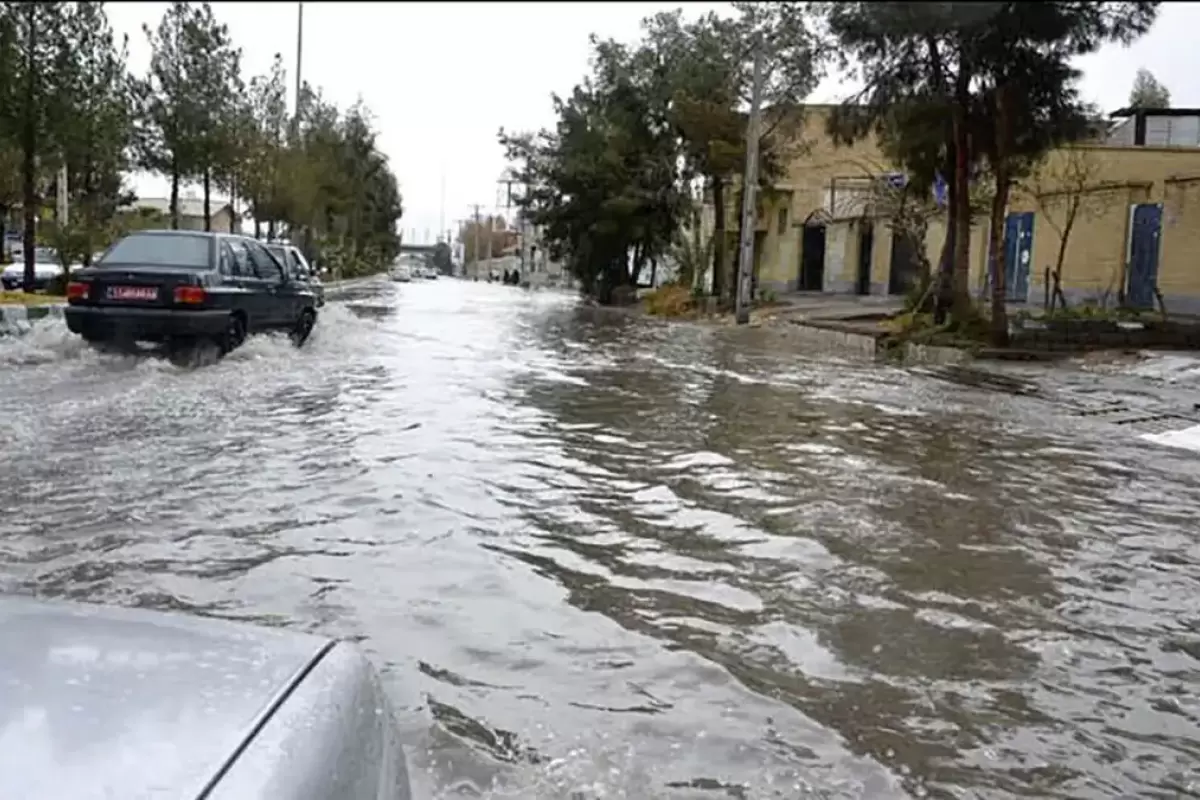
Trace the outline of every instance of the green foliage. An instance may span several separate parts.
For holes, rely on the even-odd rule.
[[[612,302],[617,289],[634,285],[645,265],[679,248],[677,233],[690,216],[694,182],[704,180],[720,209],[710,253],[716,290],[733,285],[720,279],[725,263],[727,188],[744,167],[746,118],[741,108],[749,97],[755,49],[763,54],[765,82],[760,177],[766,187],[781,177],[797,143],[801,116],[795,108],[820,79],[825,56],[807,24],[802,3],[736,3],[733,20],[710,14],[686,23],[680,10],[644,20],[644,38],[632,46],[593,37],[592,73],[565,98],[553,98],[558,121],[554,129],[509,136],[502,130],[499,138],[528,192],[517,201],[529,221],[539,227],[552,257],[567,264],[585,292],[604,302]],[[703,271],[693,258],[683,268],[695,274]]]
[[[288,119],[286,77],[278,56],[269,75],[244,80],[239,49],[207,3],[171,3],[157,26],[144,29],[151,51],[149,68],[143,77],[128,74],[125,42],[115,37],[100,2],[0,2],[0,235],[11,208],[24,207],[28,242],[41,241],[56,248],[65,263],[87,263],[115,237],[138,227],[178,226],[179,187],[195,180],[203,185],[206,213],[215,191],[246,199],[256,221],[286,229],[315,256],[320,243],[333,240],[365,269],[382,268],[399,250],[394,225],[403,212],[398,182],[378,148],[369,112],[360,104],[344,112],[319,100],[319,94],[306,86],[299,119]],[[124,185],[124,174],[137,167],[168,177],[172,185],[172,212],[167,216],[127,209],[136,200]],[[65,169],[68,214],[59,219],[57,199],[58,180]],[[27,247],[27,277],[32,278],[33,247]]]
[[[449,244],[443,241],[439,241],[435,246],[431,261],[434,268],[441,274],[450,274],[453,268],[451,248]]]
[[[1170,109],[1171,92],[1161,84],[1149,70],[1140,67],[1136,74],[1134,83],[1131,90],[1128,104],[1130,108],[1151,110]]]
[[[973,317],[968,296],[966,230],[971,216],[970,197],[961,189],[986,164],[992,182],[991,221],[1002,220],[1010,184],[1032,171],[1049,150],[1090,133],[1092,110],[1079,99],[1073,59],[1112,41],[1128,43],[1146,32],[1156,17],[1158,2],[1083,3],[1075,2],[1007,3],[813,3],[814,10],[821,14],[845,66],[853,65],[866,89],[846,103],[830,122],[830,132],[846,144],[876,133],[887,156],[908,171],[913,186],[924,193],[938,172],[949,180],[952,196],[947,234],[953,247],[954,312],[964,323]],[[1006,337],[1002,249],[995,235],[989,256],[994,269],[992,322],[997,340]]]

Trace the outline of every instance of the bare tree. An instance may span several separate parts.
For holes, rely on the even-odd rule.
[[[1114,193],[1118,186],[1097,182],[1101,166],[1092,151],[1086,148],[1075,147],[1062,150],[1043,161],[1032,173],[1024,188],[1033,198],[1043,218],[1059,237],[1059,246],[1051,276],[1053,287],[1048,311],[1053,310],[1056,304],[1067,307],[1066,299],[1061,289],[1063,267],[1071,236],[1076,224],[1098,218],[1107,213],[1118,199]]]

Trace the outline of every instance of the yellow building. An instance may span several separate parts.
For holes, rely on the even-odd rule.
[[[1052,153],[1038,172],[1014,191],[1006,221],[1007,284],[1011,302],[1043,302],[1046,272],[1057,264],[1062,230],[1074,207],[1075,211],[1061,270],[1063,292],[1071,302],[1124,299],[1130,306],[1157,306],[1156,289],[1170,312],[1200,313],[1200,218],[1200,145],[1132,145],[1113,135],[1111,143],[1080,146]],[[913,279],[918,264],[904,236],[894,235],[878,186],[902,186],[903,174],[888,165],[870,138],[850,147],[835,147],[825,128],[831,106],[809,106],[803,112],[805,117],[786,176],[761,196],[757,226],[755,267],[759,286],[781,292],[802,291],[870,295],[905,294]],[[973,288],[986,290],[988,218],[973,223],[970,260]],[[945,235],[944,214],[929,219],[925,256],[936,265]],[[737,191],[727,191],[728,258],[735,263],[738,211],[732,207]],[[703,228],[712,231],[713,213],[707,208]]]

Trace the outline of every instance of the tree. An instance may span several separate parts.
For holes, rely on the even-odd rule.
[[[434,268],[442,274],[447,275],[451,274],[453,270],[453,266],[452,255],[450,246],[447,242],[439,240],[435,246],[432,256],[432,263]]]
[[[565,261],[585,293],[604,303],[618,303],[630,300],[642,269],[667,252],[684,212],[686,197],[680,190],[678,148],[667,118],[666,96],[653,81],[655,70],[617,42],[593,40],[593,73],[565,99],[553,97],[559,121],[554,131],[512,136],[499,132],[510,162],[519,165],[515,178],[531,189],[516,202],[528,221],[544,230],[544,241],[554,259]]]
[[[275,222],[287,216],[283,176],[288,129],[286,73],[280,55],[276,54],[268,75],[255,77],[250,80],[248,114],[242,173],[244,191],[254,222],[256,239],[261,235],[261,222],[268,219],[269,236],[273,237]]]
[[[99,2],[0,3],[0,239],[10,210],[20,203],[25,218],[26,286],[31,279],[36,240],[55,246],[65,265],[84,261],[121,231],[160,224],[155,214],[117,212],[134,199],[121,180],[130,167],[144,167],[171,180],[170,225],[178,228],[180,182],[199,180],[204,187],[206,228],[212,191],[228,191],[234,204],[239,188],[249,196],[256,219],[267,213],[301,238],[311,260],[322,245],[335,250],[348,274],[383,268],[399,249],[394,225],[403,212],[399,183],[379,147],[370,113],[361,102],[344,113],[306,86],[303,118],[288,126],[284,72],[278,58],[270,75],[256,78],[244,92],[240,72],[240,52],[206,4],[172,3],[154,30],[144,29],[152,51],[148,74],[136,79],[127,73],[125,43],[116,41]],[[64,216],[52,199],[60,187],[67,196],[68,211]]]
[[[1055,263],[1052,270],[1053,290],[1050,302],[1050,311],[1058,304],[1066,308],[1066,299],[1060,289],[1063,267],[1070,240],[1076,224],[1100,217],[1119,199],[1114,193],[1115,186],[1106,186],[1100,182],[1100,164],[1090,150],[1072,147],[1050,155],[1031,174],[1023,187],[1034,199],[1043,218],[1055,233],[1059,240]]]
[[[1108,42],[1128,43],[1149,30],[1157,16],[1157,3],[1050,3],[1004,3],[991,24],[972,31],[966,42],[982,79],[977,110],[978,117],[991,123],[975,125],[995,183],[988,258],[991,266],[991,328],[993,342],[1000,347],[1008,342],[1003,234],[1009,194],[1014,181],[1031,170],[1051,149],[1083,138],[1091,131],[1091,108],[1078,97],[1077,82],[1081,74],[1071,65],[1073,58],[1093,52]]]
[[[820,8],[842,53],[856,61],[867,88],[859,97],[861,108],[849,108],[833,126],[845,140],[855,140],[874,130],[907,165],[920,167],[926,181],[931,166],[941,165],[940,174],[950,173],[950,213],[942,279],[952,304],[952,319],[962,325],[971,319],[969,291],[970,177],[980,163],[987,162],[994,186],[991,241],[992,331],[997,343],[1006,340],[1004,255],[1000,240],[1010,186],[1051,148],[1084,135],[1091,125],[1087,107],[1078,100],[1071,58],[1093,52],[1109,41],[1129,42],[1146,31],[1156,16],[1158,3],[883,3],[823,3]]]
[[[194,12],[187,2],[174,2],[166,11],[156,30],[143,29],[151,48],[150,70],[140,88],[142,123],[138,139],[140,167],[167,176],[171,183],[169,207],[172,229],[179,227],[179,192],[181,181],[197,173],[202,158],[200,128],[204,115],[201,105],[206,92],[196,85],[195,65],[189,57],[188,27],[192,24]]]
[[[344,114],[306,84],[301,93],[301,113],[282,155],[281,168],[277,176],[280,196],[280,217],[294,232],[305,231],[303,245],[310,254],[319,247],[334,253],[343,276],[385,268],[399,252],[399,238],[394,227],[403,213],[402,197],[397,179],[377,146],[377,137],[369,109],[360,101]]]
[[[0,262],[8,263],[6,228],[11,210],[20,202],[22,194],[21,167],[22,162],[19,129],[22,118],[17,111],[21,97],[16,92],[20,71],[19,53],[17,40],[18,32],[15,3],[4,3],[0,8],[0,252]]]
[[[132,135],[133,93],[126,65],[125,41],[118,47],[101,3],[78,3],[72,21],[71,46],[73,57],[59,69],[59,95],[66,114],[55,133],[57,152],[49,161],[66,166],[69,212],[67,219],[56,218],[46,240],[55,248],[65,270],[73,263],[90,264],[93,253],[112,237],[112,223],[120,206],[132,201],[132,194],[124,190],[123,172],[128,168]]]
[[[553,131],[499,136],[529,192],[517,202],[529,221],[545,230],[544,240],[552,258],[565,261],[585,292],[606,303],[628,298],[646,266],[653,268],[673,248],[697,179],[707,183],[716,213],[713,252],[713,293],[723,298],[734,286],[728,274],[727,193],[744,165],[746,121],[742,108],[750,93],[752,65],[756,51],[764,55],[766,123],[761,142],[760,182],[769,187],[786,168],[802,117],[796,108],[821,76],[824,57],[800,3],[736,3],[734,20],[710,14],[685,25],[681,12],[662,14],[644,21],[645,37],[633,46],[592,38],[593,71],[567,98],[553,98],[558,123]]]
[[[1131,109],[1148,110],[1158,110],[1170,108],[1170,92],[1165,86],[1158,82],[1154,75],[1148,70],[1144,68],[1138,68],[1130,94],[1128,104]]]
[[[240,72],[241,51],[232,44],[227,27],[215,19],[210,5],[205,2],[192,7],[182,26],[179,55],[190,91],[189,106],[195,175],[202,181],[204,230],[211,230],[211,198],[214,176],[227,176],[232,172],[237,156],[240,107],[235,100],[245,94]]]
[[[45,2],[7,3],[4,11],[14,51],[5,61],[13,66],[9,102],[4,105],[11,115],[3,126],[18,137],[18,145],[21,155],[21,199],[23,210],[24,288],[31,291],[34,278],[36,231],[44,184],[40,170],[44,160],[50,160],[56,167],[61,161],[61,136],[72,115],[68,85],[72,68],[72,40],[79,23],[78,7],[88,5]]]
[[[712,293],[718,297],[733,296],[732,262],[727,256],[729,245],[726,190],[745,165],[746,116],[740,110],[749,100],[755,48],[762,49],[764,78],[763,102],[768,120],[761,133],[759,175],[762,186],[770,187],[782,174],[794,153],[785,147],[796,144],[802,116],[794,112],[823,76],[826,53],[809,27],[807,10],[799,3],[738,3],[733,3],[738,15],[730,20],[711,13],[685,25],[680,11],[661,14],[644,21],[645,41],[641,49],[643,59],[656,67],[655,78],[669,103],[668,119],[675,132],[687,165],[684,182],[701,175],[710,192],[714,211]]]
[[[948,218],[938,277],[939,315],[948,311],[960,325],[972,317],[969,281],[970,200],[972,179],[982,154],[971,148],[971,89],[975,76],[965,43],[967,35],[986,26],[998,3],[880,3],[821,3],[813,6],[824,18],[843,67],[853,67],[866,88],[846,101],[839,113],[832,115],[828,126],[836,141],[849,145],[873,133],[877,135],[885,153],[906,170],[915,191],[930,188],[940,176],[947,181]]]

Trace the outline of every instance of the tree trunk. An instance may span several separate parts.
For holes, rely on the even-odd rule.
[[[727,296],[723,298],[731,310],[736,304],[736,297],[740,280],[740,267],[742,244],[744,232],[745,216],[742,212],[744,201],[744,187],[735,194],[734,203],[738,212],[738,220],[736,234],[737,243],[733,259],[727,259],[723,281]]]
[[[944,234],[943,246],[940,252],[935,279],[937,283],[934,294],[934,321],[936,325],[943,325],[951,313],[954,301],[953,285],[956,235],[958,214],[957,195],[956,161],[951,157],[943,174],[949,174],[950,178],[947,182],[947,215]]]
[[[969,133],[970,89],[971,74],[968,63],[960,63],[955,82],[953,122],[955,168],[955,196],[956,210],[954,244],[954,260],[952,287],[953,296],[952,313],[956,322],[965,322],[971,314],[971,304],[969,280],[971,224],[970,193],[971,138]]]
[[[965,110],[960,109],[956,111],[955,140],[956,159],[955,166],[955,206],[953,244],[953,262],[951,276],[952,316],[957,321],[965,321],[971,313],[971,305],[969,279],[970,257],[971,221],[969,175],[969,137],[966,129]]]
[[[723,274],[725,261],[726,243],[725,185],[722,176],[711,176],[714,214],[714,248],[711,283],[711,292],[713,297],[720,298],[723,292]]]
[[[203,208],[204,232],[211,232],[211,210],[210,206],[211,188],[211,172],[210,168],[206,166],[203,172]]]
[[[256,212],[254,218],[254,239],[261,239],[261,221]]]
[[[230,178],[230,184],[229,205],[231,213],[231,232],[235,233],[240,232],[240,217],[238,211],[238,184],[236,174]],[[239,223],[237,226],[238,230],[233,230],[235,220]]]
[[[170,214],[171,230],[178,230],[180,221],[179,206],[179,191],[180,177],[177,165],[173,159],[171,170]]]
[[[989,241],[989,254],[991,295],[991,336],[994,345],[998,347],[1008,346],[1008,338],[1006,304],[1006,254],[1004,244],[1005,216],[1009,192],[1007,170],[1000,168],[996,177],[997,189],[992,202]]]
[[[995,174],[996,190],[991,211],[991,224],[989,254],[992,266],[991,297],[991,331],[993,344],[998,347],[1008,346],[1008,327],[1006,301],[1006,249],[1003,245],[1005,222],[1010,185],[1009,166],[1007,160],[1009,153],[1009,86],[1005,84],[997,87],[995,94],[995,146],[993,170]]]
[[[27,80],[25,90],[23,137],[23,217],[24,227],[22,239],[23,243],[23,289],[27,292],[33,291],[35,278],[35,233],[37,204],[36,183],[37,119],[38,115],[36,78],[37,24],[37,4],[32,2],[26,5],[28,31],[26,59]]]
[[[276,221],[273,219],[269,220],[267,225],[268,229],[267,231],[268,241],[275,241],[276,225]]]

